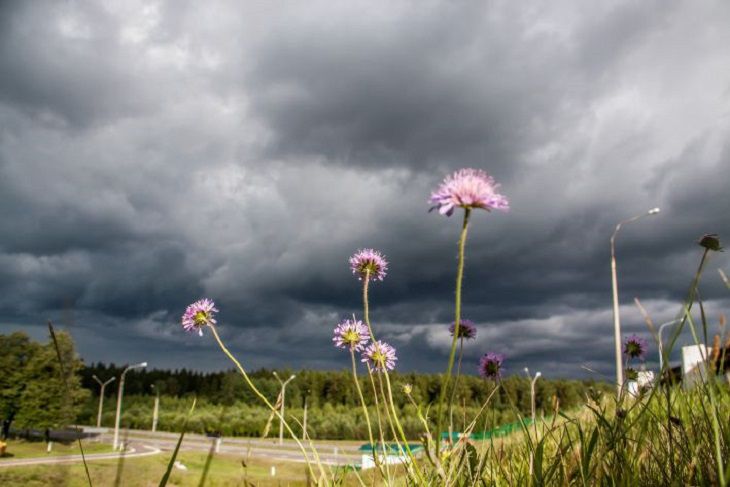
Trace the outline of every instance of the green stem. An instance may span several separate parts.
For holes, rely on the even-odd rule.
[[[383,386],[382,373],[377,374],[378,379],[378,383],[380,390],[381,395],[383,399],[386,414],[393,439],[393,440],[400,449],[400,444],[396,430],[394,425],[395,423],[392,417],[390,407],[389,409],[388,397]]]
[[[287,430],[301,450],[311,475],[316,478],[308,456],[304,447],[292,430],[287,422],[280,413],[260,391],[255,386],[238,360],[234,357],[221,340],[216,329],[212,324],[208,323],[208,326],[211,330],[219,346],[226,356],[234,363],[249,386],[253,391],[282,422]],[[320,462],[319,467],[322,478],[327,478]]]
[[[356,363],[354,353],[354,349],[350,348],[351,355],[353,378],[354,379],[358,395],[361,402],[367,426],[370,444],[373,452],[373,459],[378,469],[380,469],[379,460],[376,452],[374,439],[372,433],[372,429],[367,406],[358,380]]]
[[[379,431],[380,439],[380,443],[383,448],[385,448],[385,440],[382,422],[382,417],[375,382],[373,378],[373,374],[372,370],[368,364],[368,374],[370,381],[372,389],[376,409]],[[386,478],[389,477],[388,464],[386,463],[384,467],[386,471]]]
[[[388,372],[384,370],[389,401],[395,423],[404,445],[406,452],[407,452],[420,483],[420,485],[427,485],[421,474],[420,470],[417,465],[415,458],[411,450],[396,411],[393,399],[391,386]]]
[[[462,285],[464,265],[464,252],[467,235],[470,212],[470,208],[465,208],[464,216],[461,233],[458,245],[458,263],[456,280],[455,303],[455,315],[454,336],[452,341],[447,370],[441,387],[437,417],[437,429],[435,433],[437,436],[437,454],[440,450],[440,439],[443,417],[443,405],[452,372],[460,326],[461,312],[461,301]]]
[[[707,364],[707,358],[703,355],[702,359],[706,367],[705,372],[708,376],[707,378],[701,377],[701,380],[707,380],[706,389],[709,393],[712,410],[712,424],[715,450],[719,480],[721,486],[725,486],[726,482],[724,472],[722,450],[720,440],[721,434],[717,417],[718,413],[717,402],[715,396],[715,382],[709,380],[710,375],[714,376],[714,369],[710,370],[710,368]],[[689,323],[695,344],[699,347],[700,343],[699,338],[696,332],[694,321],[691,316],[689,308],[685,306],[685,315]]]
[[[365,275],[363,285],[363,297],[364,319],[369,331],[371,340],[374,342],[376,341],[371,325],[369,315],[369,293],[370,269],[365,269]]]
[[[449,434],[452,435],[453,423],[453,404],[458,386],[458,382],[460,377],[460,373],[463,355],[463,337],[460,337],[459,342],[459,353],[457,363],[457,368],[456,375],[452,392],[449,403],[451,406],[449,410],[450,419]],[[451,441],[451,438],[448,439]]]

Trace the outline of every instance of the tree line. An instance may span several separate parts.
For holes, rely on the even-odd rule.
[[[33,341],[25,333],[18,332],[0,336],[0,415],[5,437],[11,427],[41,429],[62,427],[69,424],[95,424],[99,387],[93,376],[105,381],[113,376],[118,379],[105,389],[104,425],[112,426],[117,388],[124,366],[100,363],[85,365],[76,354],[73,341],[66,332],[57,333],[69,385],[68,397],[65,391],[56,353],[52,344]],[[265,429],[271,415],[235,371],[203,372],[188,369],[166,370],[133,369],[127,372],[122,426],[147,429],[151,423],[152,397],[159,393],[162,397],[159,428],[173,431],[181,426],[186,408],[193,396],[198,399],[198,408],[190,430],[203,433],[218,432],[231,435],[259,436]],[[288,415],[302,421],[305,401],[308,409],[310,436],[321,438],[364,438],[365,432],[358,400],[349,370],[278,370],[279,377],[286,379],[294,372],[297,377],[287,386],[286,403]],[[612,390],[608,384],[591,380],[541,379],[536,384],[535,401],[538,414],[551,414],[558,404],[562,410],[584,405],[587,395]],[[500,388],[490,400],[484,427],[514,420],[515,414],[528,415],[531,409],[530,382],[525,376],[513,375],[502,380]],[[407,373],[393,372],[391,376],[396,407],[404,411],[405,418],[414,418],[413,431],[420,431],[408,399],[401,389],[404,384],[411,385],[413,401],[424,406],[437,402],[441,385],[441,374]],[[472,417],[493,391],[496,383],[466,374],[459,379],[455,396],[458,407],[454,417]],[[249,374],[257,387],[275,404],[281,387],[271,369],[260,369]],[[367,377],[361,377],[361,387],[368,402],[372,404],[371,386]]]
[[[157,370],[133,369],[126,374],[125,395],[151,396],[158,393],[179,398],[193,395],[212,404],[231,406],[239,402],[258,406],[259,401],[236,371],[203,372],[184,369],[174,370]],[[356,407],[360,405],[355,393],[351,372],[347,370],[298,370],[278,370],[279,377],[286,379],[293,373],[297,377],[287,386],[286,407],[303,407],[305,397],[311,409],[326,405]],[[591,390],[599,391],[610,390],[610,385],[592,380],[541,379],[536,382],[535,401],[538,410],[551,410],[557,400],[562,408],[572,408],[583,404],[587,393]],[[412,396],[416,403],[425,405],[437,401],[440,391],[442,376],[438,374],[390,372],[394,388],[409,383],[412,387]],[[530,380],[526,377],[515,375],[502,379],[502,386],[490,403],[493,407],[506,408],[512,404],[525,413],[530,411]],[[468,407],[479,407],[487,398],[494,388],[494,383],[476,376],[466,375],[459,378],[456,394],[459,404]],[[125,367],[112,364],[94,363],[80,370],[82,386],[98,396],[99,386],[92,378],[93,374],[103,380],[120,375]],[[264,368],[250,373],[251,380],[272,402],[276,400],[280,390],[280,384],[273,374],[274,370]],[[396,405],[404,406],[409,402],[404,394],[394,389]],[[371,385],[366,377],[360,377],[362,389],[367,398]],[[112,397],[116,392],[116,387],[108,387],[104,394]]]

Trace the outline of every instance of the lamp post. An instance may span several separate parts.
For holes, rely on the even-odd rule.
[[[306,440],[307,436],[307,422],[308,400],[308,395],[310,392],[309,388],[305,393],[304,399],[303,414],[303,423],[302,440]]]
[[[97,420],[97,427],[98,429],[101,425],[102,412],[103,406],[104,394],[105,386],[112,382],[117,378],[112,377],[105,382],[102,382],[96,375],[92,375],[92,378],[99,383],[101,387],[100,392]]]
[[[682,320],[678,319],[675,319],[662,324],[659,326],[658,333],[658,339],[659,361],[659,376],[662,377],[663,365],[663,346],[662,333],[664,328],[668,326],[676,323]]]
[[[160,392],[159,388],[152,384],[150,388],[155,389],[156,393],[154,404],[153,414],[152,427],[151,431],[156,432],[158,421],[159,404],[160,398]]]
[[[635,221],[645,216],[658,214],[661,210],[657,206],[646,212],[618,223],[610,239],[611,255],[612,288],[613,304],[613,311],[615,342],[616,377],[617,389],[617,398],[620,398],[623,382],[622,353],[620,323],[617,278],[615,248],[615,240],[618,233],[622,226]]]
[[[535,392],[535,388],[536,382],[541,376],[541,372],[537,372],[534,377],[531,376],[528,368],[525,366],[524,370],[531,382],[530,384],[531,388],[531,418],[534,425],[536,418],[536,409]]]
[[[125,377],[127,372],[132,369],[137,368],[143,368],[147,366],[147,362],[142,362],[137,364],[131,365],[125,368],[120,376],[120,380],[118,388],[118,393],[115,424],[113,443],[113,449],[117,451],[119,444],[118,438],[119,436],[119,430],[121,409],[122,399],[124,388]]]
[[[286,385],[297,376],[291,375],[286,381],[282,381],[278,375],[276,371],[274,371],[273,374],[281,385],[281,405],[280,416],[279,439],[279,445],[283,445],[283,427],[285,407],[285,395]]]

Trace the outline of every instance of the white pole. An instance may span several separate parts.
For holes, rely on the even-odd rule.
[[[612,299],[613,297],[613,314],[615,342],[616,380],[617,394],[617,398],[620,399],[623,383],[622,346],[620,323],[618,292],[615,247],[615,240],[619,231],[624,224],[630,223],[648,215],[654,215],[660,212],[660,208],[654,208],[644,213],[618,223],[610,239],[611,255]]]
[[[130,369],[137,368],[142,368],[147,366],[147,362],[142,362],[142,363],[131,365],[124,369],[121,375],[119,384],[118,393],[116,413],[114,434],[113,441],[113,449],[117,450],[119,446],[119,430],[121,410],[122,399],[124,387],[124,383],[126,374]]]
[[[305,440],[307,437],[307,407],[308,405],[307,400],[307,396],[305,396],[304,401],[303,423],[302,439]]]
[[[662,324],[658,330],[658,338],[659,360],[659,368],[660,374],[659,372],[660,379],[663,369],[663,351],[664,353],[663,344],[662,333],[664,328],[680,321],[679,319],[675,319]]]
[[[159,403],[160,399],[159,392],[158,390],[155,398],[153,414],[152,428],[152,432],[156,432],[158,421]]]
[[[274,370],[273,374],[277,379],[280,383],[282,387],[281,396],[280,418],[279,433],[279,445],[283,445],[283,437],[285,406],[285,392],[286,386],[289,382],[295,378],[295,375],[291,375],[287,380],[282,382],[277,373]]]
[[[105,382],[102,382],[96,375],[92,375],[92,378],[96,380],[101,386],[98,410],[97,421],[97,429],[101,426],[102,413],[103,407],[104,393],[106,385],[110,383],[116,379],[114,376]]]

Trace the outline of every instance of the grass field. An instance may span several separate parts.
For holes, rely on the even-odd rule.
[[[243,455],[217,454],[210,461],[205,480],[205,486],[242,486],[249,482],[259,486],[307,486],[306,465],[302,463],[274,461],[256,458],[247,458]],[[165,471],[172,453],[164,452],[155,456],[127,459],[121,464],[115,460],[90,461],[88,465],[94,486],[110,486],[115,485],[134,487],[157,486]],[[55,486],[80,487],[88,486],[83,466],[80,462],[75,464],[41,465],[0,468],[0,486],[21,485],[25,487]],[[199,486],[206,470],[207,453],[183,451],[177,457],[188,470],[174,469],[168,486]],[[13,441],[8,443],[8,453],[14,454],[6,460],[12,459],[50,456],[45,450],[46,444],[41,442]],[[77,443],[68,444],[54,443],[53,455],[79,454]],[[102,453],[112,451],[109,445],[94,443],[84,443],[84,452],[89,453]],[[344,485],[358,485],[355,475],[349,473]],[[276,468],[272,477],[272,467]]]
[[[257,485],[306,485],[305,465],[300,463],[291,463],[285,464],[256,459],[247,461],[247,469],[241,464],[242,456],[221,454],[214,457],[211,462],[205,484],[207,486],[234,486],[245,485],[246,480]],[[156,486],[163,475],[170,457],[170,453],[165,452],[156,456],[126,459],[121,466],[116,460],[88,462],[94,486],[105,486],[118,485],[133,487]],[[24,487],[57,486],[79,487],[88,485],[82,464],[53,465],[34,466],[0,469],[0,485],[23,485]],[[200,484],[208,454],[200,452],[181,452],[178,459],[187,467],[186,471],[174,469],[168,485],[179,486],[196,486]],[[271,477],[271,466],[276,466],[276,475]]]

